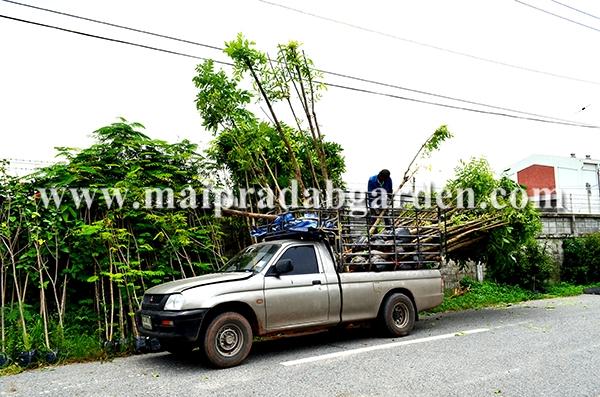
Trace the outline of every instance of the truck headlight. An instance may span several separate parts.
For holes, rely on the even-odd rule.
[[[182,307],[185,301],[185,300],[182,294],[174,294],[170,295],[165,304],[164,309],[165,310],[181,310]]]

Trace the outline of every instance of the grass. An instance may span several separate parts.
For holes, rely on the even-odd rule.
[[[489,281],[485,281],[480,283],[469,279],[465,279],[461,283],[464,293],[456,296],[453,290],[447,290],[445,294],[444,302],[439,306],[427,312],[430,313],[436,313],[452,311],[456,311],[506,305],[530,300],[572,296],[581,295],[585,288],[598,285],[581,286],[564,283],[559,283],[549,286],[545,292],[536,292],[528,290],[515,286],[502,285]]]
[[[27,367],[22,367],[17,364],[11,364],[6,367],[0,369],[0,377],[10,375],[15,375],[27,370],[39,368],[47,369],[58,366],[71,364],[103,361],[110,361],[114,358],[121,357],[125,357],[130,355],[133,353],[121,352],[109,354],[102,350],[98,349],[93,349],[86,354],[82,352],[77,355],[59,359],[56,363],[50,364],[43,362],[36,362]]]
[[[70,332],[60,343],[60,347],[57,348],[58,352],[58,359],[57,363],[49,364],[43,360],[37,361],[26,367],[22,367],[14,362],[4,368],[0,368],[0,376],[14,375],[24,371],[39,368],[51,368],[57,366],[75,363],[105,361],[117,357],[130,355],[128,351],[119,351],[109,353],[103,349],[97,337],[89,335],[83,334],[76,335]],[[13,354],[9,354],[14,359],[15,353],[13,348]]]
[[[14,364],[12,364],[4,368],[0,369],[0,376],[15,375],[20,373],[24,371],[26,369]]]

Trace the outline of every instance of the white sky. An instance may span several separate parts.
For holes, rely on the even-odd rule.
[[[316,19],[253,0],[193,1],[42,1],[24,0],[36,5],[219,46],[242,32],[262,49],[273,53],[276,43],[299,40],[317,67],[432,92],[596,125],[600,124],[600,86],[557,78],[485,63]],[[115,121],[118,116],[143,123],[151,137],[172,141],[187,138],[202,145],[211,138],[203,129],[194,103],[195,91],[192,81],[196,60],[175,56],[0,19],[0,157],[42,160],[52,160],[55,146],[83,147],[91,143],[89,132]],[[346,177],[351,187],[362,188],[368,177],[387,167],[398,181],[409,160],[428,134],[443,123],[456,135],[430,161],[432,172],[419,175],[419,183],[432,179],[438,182],[449,176],[459,160],[484,155],[498,172],[532,153],[567,156],[572,152],[600,157],[600,130],[561,126],[472,113],[330,88],[316,109],[325,135],[344,146],[348,171]],[[510,0],[345,1],[341,2],[273,0],[293,7],[430,44],[523,66],[600,82],[600,33],[534,10]],[[226,60],[219,52],[63,17],[0,2],[0,14],[41,22],[183,52]],[[600,21],[560,6],[549,0],[524,0],[538,6],[600,29]],[[363,84],[350,80],[328,79],[332,82],[443,102],[406,92]],[[562,0],[570,5],[600,16],[600,1]]]

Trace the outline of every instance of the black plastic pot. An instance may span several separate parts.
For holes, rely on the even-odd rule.
[[[3,353],[5,352],[0,352],[0,368],[2,368],[8,365],[10,362],[11,361],[7,354]]]
[[[23,367],[27,367],[31,365],[37,361],[37,354],[36,350],[31,350],[29,351],[23,351],[18,354],[16,361],[19,366]]]
[[[135,339],[134,346],[134,350],[136,354],[143,354],[148,352],[148,338],[144,337],[136,337]]]
[[[157,338],[150,338],[148,343],[146,344],[150,346],[149,347],[148,350],[151,352],[160,352],[162,349],[160,342]]]
[[[116,341],[105,341],[104,344],[104,349],[106,353],[111,354],[115,353],[116,349],[117,351],[117,346],[115,342]]]
[[[54,351],[49,351],[51,352],[46,352],[44,358],[46,363],[51,364],[53,364],[57,362],[58,360],[58,353]]]

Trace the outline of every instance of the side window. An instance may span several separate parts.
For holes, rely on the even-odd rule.
[[[291,259],[293,266],[293,270],[287,275],[293,275],[310,274],[319,273],[318,265],[314,247],[310,246],[298,246],[289,248],[279,259]]]

